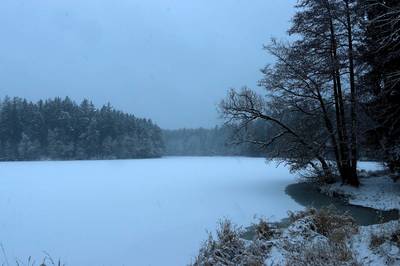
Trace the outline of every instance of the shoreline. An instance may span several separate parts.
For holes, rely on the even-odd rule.
[[[351,215],[359,226],[365,226],[378,225],[398,220],[400,219],[400,209],[382,209],[365,206],[361,204],[354,204],[349,201],[349,196],[343,193],[339,193],[332,191],[328,194],[326,191],[329,185],[325,185],[324,190],[316,184],[311,182],[300,181],[287,185],[284,192],[300,205],[307,209],[310,208],[321,209],[332,206],[340,213],[347,213]],[[256,233],[255,224],[244,227],[240,237],[246,240],[252,240]],[[268,222],[271,228],[282,229],[282,230],[290,226],[290,218],[286,217],[276,222]]]
[[[254,224],[239,232],[238,236],[246,243],[243,253],[257,254],[256,258],[264,265],[285,265],[294,263],[320,265],[397,265],[400,261],[400,200],[397,201],[397,189],[400,189],[400,184],[393,182],[389,177],[368,175],[361,179],[362,185],[359,189],[341,185],[337,183],[321,186],[307,182],[300,182],[289,184],[284,191],[298,203],[306,208],[307,210],[288,214],[288,218],[285,218],[278,222],[270,223],[260,220],[260,224]],[[260,226],[264,223],[270,232],[266,238],[260,235]],[[384,195],[382,201],[393,199],[389,205],[384,205],[375,199]],[[247,261],[249,257],[243,256],[242,260]],[[334,209],[330,209],[330,205],[334,205]]]
[[[314,208],[319,209],[333,205],[338,211],[349,213],[356,221],[358,225],[367,225],[380,224],[399,219],[400,217],[399,209],[385,209],[375,208],[358,204],[353,204],[345,193],[334,193],[326,194],[324,190],[316,184],[305,182],[292,183],[286,187],[285,192],[299,204],[307,208]]]

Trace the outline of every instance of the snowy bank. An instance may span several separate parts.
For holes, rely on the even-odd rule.
[[[368,226],[361,226],[356,234],[350,239],[349,244],[350,248],[354,251],[354,256],[359,264],[364,265],[400,265],[400,222],[397,220],[383,224],[379,224]]]
[[[400,265],[400,221],[392,221],[384,224],[367,226],[357,226],[350,216],[337,213],[330,209],[323,209],[318,211],[313,209],[295,213],[290,216],[292,223],[286,228],[277,228],[262,221],[256,226],[256,234],[251,242],[240,238],[241,230],[235,227],[228,221],[222,223],[215,239],[211,236],[204,244],[193,265],[266,265],[270,266],[297,265],[391,265]]]
[[[390,177],[385,175],[386,176],[365,176],[360,179],[361,184],[359,188],[343,185],[339,182],[321,187],[321,192],[332,197],[341,197],[353,205],[368,207],[381,210],[391,210],[395,209],[400,210],[400,182],[394,182]]]
[[[400,261],[400,243],[399,239],[400,229],[400,225],[399,221],[393,221],[383,224],[354,227],[354,232],[346,237],[341,241],[335,240],[340,233],[326,236],[315,230],[315,223],[311,217],[306,217],[292,223],[288,229],[284,230],[280,238],[275,240],[267,259],[265,261],[264,265],[276,266],[281,265],[364,265],[368,266],[381,265],[399,265]]]

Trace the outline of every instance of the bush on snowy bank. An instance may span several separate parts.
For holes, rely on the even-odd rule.
[[[210,233],[208,240],[204,242],[195,261],[192,265],[195,266],[205,265],[203,266],[222,265],[263,265],[263,263],[270,247],[267,241],[271,238],[273,234],[267,222],[262,220],[256,226],[256,233],[253,241],[247,241],[241,238],[243,230],[233,225],[228,219],[220,223],[216,233],[217,234],[216,239]]]
[[[286,244],[280,252],[284,254],[284,258],[280,265],[330,265],[334,266],[339,265],[358,265],[353,255],[346,242],[353,234],[357,233],[358,229],[353,218],[346,213],[342,214],[338,213],[333,207],[329,207],[320,210],[310,209],[301,212],[293,213],[289,215],[293,223],[289,227],[283,234],[283,240]]]
[[[294,222],[302,218],[309,217],[311,218],[313,226],[311,229],[324,236],[336,242],[342,241],[350,235],[357,232],[357,226],[354,219],[349,215],[347,213],[341,214],[336,211],[334,207],[327,207],[319,210],[312,208],[305,211],[296,212],[296,213],[289,212],[289,218]]]
[[[291,224],[286,228],[281,229],[274,227],[262,220],[255,226],[256,232],[252,241],[241,239],[242,230],[234,226],[228,220],[221,223],[214,240],[212,234],[202,247],[193,265],[197,266],[204,265],[324,265],[332,266],[345,265],[376,265],[383,264],[394,265],[400,261],[399,241],[400,237],[400,221],[393,221],[385,224],[359,227],[355,224],[354,219],[346,213],[340,214],[331,207],[320,210],[310,209],[303,211],[289,214]],[[376,237],[383,238],[373,247],[371,243],[377,239]]]
[[[311,245],[304,245],[300,244],[292,245],[288,251],[290,251],[287,261],[286,265],[307,266],[336,266],[349,265],[353,266],[359,265],[355,260],[352,253],[346,245],[341,244],[323,243],[325,244],[314,243]]]

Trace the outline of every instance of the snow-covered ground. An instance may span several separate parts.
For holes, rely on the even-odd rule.
[[[369,177],[360,179],[362,185],[358,188],[347,186],[342,186],[339,182],[332,185],[322,187],[321,189],[323,193],[330,195],[334,193],[341,195],[346,198],[350,204],[373,208],[383,210],[400,209],[400,182],[394,182],[389,176],[380,176],[376,177]]]
[[[286,216],[288,209],[293,211],[304,209],[283,192],[286,186],[296,180],[284,166],[266,165],[265,159],[216,157],[190,158],[172,157],[159,159],[139,160],[49,162],[18,162],[0,163],[0,243],[3,245],[9,261],[13,261],[16,257],[26,261],[29,255],[39,259],[45,250],[55,258],[60,258],[68,265],[80,266],[101,265],[186,265],[197,253],[201,242],[207,238],[206,230],[214,230],[218,220],[225,217],[240,225],[248,225],[252,223],[255,215],[273,220],[277,220]],[[6,262],[2,252],[0,252],[0,264]]]
[[[262,263],[268,266],[301,265],[326,265],[330,266],[345,265],[364,265],[368,266],[385,265],[395,266],[400,265],[400,221],[396,220],[385,223],[359,227],[351,217],[337,213],[331,209],[317,210],[313,209],[291,215],[294,220],[287,228],[278,228],[255,225],[255,232],[253,241],[240,240],[240,230],[235,229],[227,230],[225,226],[221,227],[217,238],[207,243],[199,254],[198,265],[258,265]],[[360,205],[388,209],[388,206],[399,206],[393,203],[386,204],[378,203],[372,205],[372,201],[389,201],[397,192],[392,186],[398,186],[391,180],[380,177],[371,177],[362,179],[363,186],[359,189],[351,188],[337,184],[325,187],[332,195],[337,194],[347,197],[353,196],[353,200]],[[360,163],[360,169],[369,170],[379,170],[379,163]],[[260,232],[267,232],[267,234],[260,234]],[[360,198],[355,196],[361,194]],[[386,191],[389,195],[384,195]]]
[[[358,262],[362,265],[400,265],[400,248],[397,244],[393,242],[393,233],[399,234],[400,226],[399,220],[386,223],[360,227],[357,234],[352,237],[349,242],[349,246]],[[394,182],[390,177],[385,175],[381,176],[371,175],[367,171],[360,180],[361,184],[359,188],[344,186],[339,183],[323,186],[321,192],[331,196],[340,196],[346,199],[350,204],[382,210],[391,210],[395,209],[400,210],[400,181]],[[375,167],[371,164],[361,164],[362,169],[369,171],[381,168],[377,164]],[[375,246],[370,244],[374,242],[373,238],[377,239]]]
[[[306,265],[303,263],[315,263],[312,265],[354,265],[352,262],[357,262],[355,265],[371,266],[386,265],[400,265],[400,251],[399,244],[393,240],[393,236],[399,233],[400,225],[400,221],[392,221],[387,223],[367,226],[360,226],[354,232],[350,233],[348,237],[344,242],[346,249],[350,252],[353,259],[340,264],[336,261],[344,252],[339,252],[338,256],[334,254],[337,252],[337,247],[334,243],[332,249],[332,240],[325,236],[315,231],[315,226],[310,217],[305,217],[293,223],[286,229],[284,229],[281,235],[271,241],[265,246],[272,246],[266,256],[265,265],[270,266],[283,266],[289,264],[288,260],[293,257],[303,262],[301,265]],[[324,263],[314,261],[319,257],[333,260],[332,262],[327,261]]]
[[[389,176],[385,175],[381,176],[371,175],[367,172],[362,175],[360,179],[361,184],[359,188],[355,188],[350,186],[343,186],[340,182],[330,185],[324,186],[321,188],[321,192],[331,196],[335,194],[346,198],[350,204],[355,205],[374,208],[374,209],[387,210],[397,209],[400,210],[400,182],[394,182]],[[380,169],[379,164],[369,163],[360,163],[360,168],[368,171]]]
[[[356,234],[350,239],[349,244],[350,248],[354,251],[354,256],[361,265],[368,265],[372,266],[379,265],[400,265],[400,250],[398,244],[396,245],[393,241],[393,234],[400,230],[400,222],[398,221],[392,221],[387,223],[360,227],[357,234]],[[372,241],[374,237],[381,240],[376,241],[375,247]]]

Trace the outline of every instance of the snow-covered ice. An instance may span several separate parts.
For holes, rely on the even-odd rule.
[[[284,166],[267,165],[263,158],[212,157],[170,157],[170,158],[138,160],[48,162],[14,162],[0,163],[0,242],[4,247],[9,261],[13,261],[16,257],[26,261],[29,255],[39,259],[45,251],[69,265],[186,265],[197,253],[201,242],[207,238],[206,230],[213,230],[220,218],[230,218],[234,224],[248,225],[254,222],[254,216],[265,217],[271,220],[277,220],[286,216],[288,210],[296,211],[303,208],[284,193],[285,187],[296,179]],[[0,254],[0,263],[4,262],[4,257]]]

